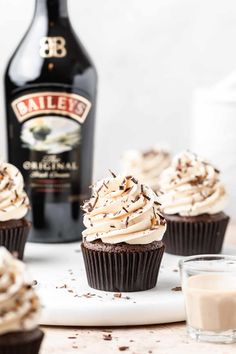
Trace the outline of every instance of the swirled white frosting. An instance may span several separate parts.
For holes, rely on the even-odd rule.
[[[37,327],[40,311],[40,305],[39,300],[26,275],[24,263],[14,258],[4,247],[0,247],[0,335],[6,333],[25,330],[31,330]]]
[[[159,200],[161,204],[161,211],[167,214],[178,214],[182,216],[195,216],[203,214],[214,214],[224,210],[226,203],[226,194],[224,186],[219,179],[219,171],[207,161],[190,152],[185,151],[174,158],[170,167],[164,171],[160,178],[160,190],[162,194],[160,195]]]
[[[15,220],[23,218],[27,214],[29,206],[29,200],[24,190],[24,184],[23,177],[19,170],[14,166],[8,163],[4,162],[0,162],[0,222],[11,220]]]
[[[102,180],[96,184],[93,189],[93,195],[90,200],[85,203],[84,208],[86,212],[84,218],[84,222],[86,229],[83,233],[83,238],[90,242],[95,240],[100,239],[105,243],[115,244],[123,242],[129,244],[147,244],[152,242],[161,240],[166,230],[166,222],[162,216],[158,211],[159,203],[156,194],[148,187],[139,183],[136,179],[130,176],[115,176]]]
[[[155,192],[158,188],[159,182],[159,177],[162,172],[170,165],[171,161],[170,153],[166,150],[158,147],[154,147],[153,149],[145,152],[142,152],[134,150],[129,150],[124,153],[122,160],[124,172],[125,174],[129,175],[129,174],[134,176],[141,182],[151,187]]]

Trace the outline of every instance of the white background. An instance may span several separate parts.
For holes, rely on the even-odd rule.
[[[95,178],[105,175],[108,168],[119,170],[119,157],[125,148],[146,148],[157,142],[168,142],[174,152],[191,145],[191,108],[192,94],[195,88],[212,85],[236,68],[236,0],[128,0],[70,0],[69,4],[72,22],[76,31],[96,63],[99,74],[99,97],[95,153]],[[34,0],[0,0],[0,74],[2,75],[7,61],[26,29],[32,17]],[[5,152],[3,89],[2,84],[0,92],[1,103],[0,110],[0,154],[4,156]]]

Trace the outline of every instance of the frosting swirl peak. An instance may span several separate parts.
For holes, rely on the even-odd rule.
[[[19,170],[14,166],[8,163],[4,162],[0,162],[0,222],[11,220],[15,220],[23,218],[27,214],[29,206],[29,200],[24,190],[24,184],[23,177]]]
[[[37,327],[40,311],[40,307],[39,300],[35,292],[26,276],[24,263],[14,258],[4,247],[0,247],[0,335],[6,333],[25,330],[31,330]]]
[[[116,176],[113,174],[112,178],[107,178],[98,182],[93,188],[93,194],[90,200],[85,203],[84,210],[86,213],[84,217],[84,224],[87,228],[83,233],[83,237],[89,242],[100,239],[105,243],[115,244],[124,242],[128,244],[147,244],[156,241],[161,240],[166,230],[166,221],[158,211],[159,205],[156,194],[148,187],[139,183],[133,176]]]
[[[160,195],[159,199],[161,203],[161,211],[167,214],[178,214],[182,216],[195,216],[203,214],[214,214],[223,210],[226,204],[226,194],[224,186],[220,181],[219,178],[220,171],[218,170],[208,162],[195,154],[188,151],[185,151],[174,158],[170,167],[163,172],[160,179],[160,190],[162,194]]]
[[[125,174],[129,174],[133,175],[138,178],[139,181],[151,187],[155,192],[158,188],[159,182],[159,177],[163,170],[169,166],[171,161],[170,153],[166,150],[162,148],[158,147],[154,147],[154,148],[145,152],[142,152],[134,150],[129,150],[124,153],[122,161],[123,163]]]

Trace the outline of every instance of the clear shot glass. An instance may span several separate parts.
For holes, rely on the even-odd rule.
[[[181,277],[183,294],[184,294],[187,320],[187,330],[190,337],[198,341],[204,341],[218,343],[232,343],[236,341],[236,257],[232,256],[216,255],[203,255],[199,256],[193,256],[180,260],[179,265]]]

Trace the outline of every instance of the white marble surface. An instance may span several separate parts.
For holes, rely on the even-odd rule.
[[[38,292],[43,305],[42,317],[39,323],[42,325],[79,326],[113,326],[138,325],[164,323],[176,322],[185,320],[184,298],[181,291],[173,290],[181,285],[178,269],[178,262],[182,257],[172,255],[165,253],[162,262],[156,287],[148,291],[124,293],[119,293],[99,291],[93,289],[88,286],[82,255],[80,248],[80,243],[60,244],[55,245],[45,244],[32,244],[28,243],[26,248],[25,257],[25,261],[33,279],[38,282],[35,288]],[[236,248],[232,246],[223,249],[223,254],[236,254]]]
[[[120,293],[97,291],[88,286],[81,252],[80,251],[80,243],[63,244],[53,245],[31,244],[27,244],[25,261],[33,279],[38,282],[35,288],[38,292],[43,305],[42,317],[39,323],[42,325],[79,326],[112,326],[135,325],[176,322],[185,320],[185,314],[182,292],[172,290],[180,285],[180,280],[178,270],[178,261],[179,257],[165,254],[160,271],[158,283],[155,288],[147,291],[127,293]]]

